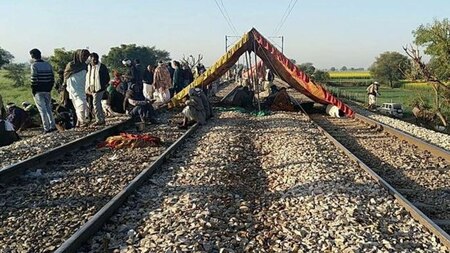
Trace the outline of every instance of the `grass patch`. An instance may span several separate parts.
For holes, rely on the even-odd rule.
[[[383,103],[399,103],[403,105],[404,110],[407,114],[411,114],[412,107],[409,104],[411,100],[419,95],[432,101],[433,97],[432,89],[422,89],[418,90],[401,88],[396,88],[380,87],[380,94],[382,95],[377,98],[377,104],[380,105]],[[349,98],[349,99],[367,104],[368,102],[368,97],[366,89],[367,87],[352,86],[350,87],[328,87],[329,90],[336,94],[337,93],[339,97]]]
[[[5,77],[6,71],[4,70],[0,70],[0,95],[2,96],[4,105],[10,102],[12,102],[20,106],[22,102],[26,101],[34,104],[34,101],[32,93],[29,78],[30,80],[30,74],[27,74],[26,79],[27,82],[25,86],[19,87],[14,87],[12,80]],[[58,100],[58,95],[56,90],[52,88],[52,98]]]
[[[4,104],[6,105],[6,103],[13,102],[20,106],[23,101],[27,101],[33,103],[34,103],[33,97],[31,92],[31,88],[28,84],[22,87],[14,87],[13,85],[13,81],[9,79],[4,77],[4,76],[6,72],[5,70],[0,70],[0,93],[3,99]],[[27,74],[27,79],[28,81],[29,77]]]
[[[431,92],[432,88],[431,85],[425,82],[418,82],[404,81],[402,82],[403,88],[410,90],[417,90],[421,91],[422,90],[430,90]]]

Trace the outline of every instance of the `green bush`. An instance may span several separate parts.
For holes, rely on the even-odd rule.
[[[26,79],[26,65],[24,64],[9,64],[4,67],[6,71],[5,77],[13,81],[12,85],[14,86],[12,87],[22,87],[28,84],[28,82]]]

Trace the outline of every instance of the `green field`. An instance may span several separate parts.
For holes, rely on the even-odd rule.
[[[402,104],[404,109],[407,114],[410,114],[412,109],[409,104],[414,98],[419,96],[423,98],[428,99],[430,102],[433,101],[433,92],[431,88],[420,83],[405,83],[405,88],[398,88],[380,87],[380,94],[382,95],[377,98],[377,104],[388,103],[392,102]],[[366,87],[362,86],[352,86],[348,87],[326,87],[331,91],[339,97],[348,98],[348,99],[360,102],[367,104],[368,99],[367,94]]]

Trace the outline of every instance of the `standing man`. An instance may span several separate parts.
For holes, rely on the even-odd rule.
[[[68,91],[69,97],[73,104],[76,112],[77,118],[77,126],[85,127],[89,126],[86,120],[86,116],[87,103],[85,90],[86,84],[87,65],[86,63],[89,57],[90,53],[87,49],[83,49],[81,50],[76,50],[73,56],[73,60],[67,64],[64,73],[64,81],[66,84],[66,90]]]
[[[6,116],[6,110],[3,104],[3,102],[1,94],[0,95],[0,119],[4,119]]]
[[[143,80],[143,87],[144,97],[149,100],[152,100],[153,98],[153,94],[154,90],[153,88],[154,72],[154,68],[152,65],[148,65],[146,70],[144,71]]]
[[[54,84],[54,76],[52,67],[49,63],[42,60],[41,57],[41,52],[37,49],[33,49],[30,51],[30,55],[34,62],[31,65],[31,78],[32,92],[36,106],[40,114],[45,134],[46,133],[56,131],[56,128],[54,118],[52,114],[51,91]]]
[[[128,86],[127,90],[133,90],[133,92],[138,93],[143,93],[142,85],[139,85],[141,81],[140,76],[140,74],[134,63],[130,60],[126,59],[122,61],[123,65],[128,69],[124,76],[125,82],[127,82]]]
[[[162,61],[160,61],[154,72],[154,76],[153,85],[158,95],[160,102],[164,103],[170,100],[170,94],[169,89],[171,85],[171,80],[169,71]]]
[[[177,61],[173,61],[172,64],[173,69],[174,67],[174,72],[172,81],[174,90],[174,95],[180,92],[184,87],[184,80],[183,71],[179,62]]]
[[[381,95],[380,94],[378,91],[379,89],[379,83],[375,81],[375,82],[368,86],[367,90],[368,98],[368,108],[371,109],[375,109],[376,107],[376,97]]]
[[[101,101],[105,91],[110,81],[109,72],[106,66],[99,62],[99,57],[97,53],[93,53],[90,55],[91,59],[86,76],[86,94],[91,94],[93,98],[93,113],[95,117],[96,122],[93,124],[97,126],[105,125],[105,116],[102,107]]]

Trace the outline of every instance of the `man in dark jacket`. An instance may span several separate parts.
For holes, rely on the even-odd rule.
[[[95,116],[96,122],[93,124],[97,126],[101,125],[105,125],[105,116],[102,107],[101,101],[104,93],[110,81],[109,72],[106,66],[99,62],[99,57],[97,53],[92,53],[90,57],[91,57],[91,61],[88,67],[88,71],[86,77],[86,94],[91,94],[93,98],[93,113]]]
[[[31,78],[32,92],[35,102],[36,106],[38,109],[42,120],[42,124],[44,129],[44,133],[56,131],[55,122],[52,113],[51,95],[50,93],[54,84],[54,75],[52,67],[49,63],[42,60],[41,57],[41,52],[37,49],[32,49],[30,52],[31,58],[33,59],[33,63],[31,65]]]
[[[152,65],[148,65],[146,70],[144,70],[143,81],[143,89],[144,97],[149,100],[153,99],[154,88],[152,84],[153,84],[154,80],[154,68]]]
[[[6,110],[4,106],[3,101],[1,94],[0,95],[0,119],[4,119],[6,116]]]
[[[143,93],[142,81],[140,72],[139,71],[131,60],[127,59],[126,59],[122,61],[123,65],[128,69],[124,76],[123,75],[124,80],[127,84],[127,88],[125,91],[126,93],[126,90],[133,90],[134,93]]]
[[[173,69],[174,67],[174,72],[172,80],[174,89],[174,94],[176,94],[182,90],[185,86],[184,85],[184,80],[183,71],[179,62],[177,61],[173,61],[172,64]]]

